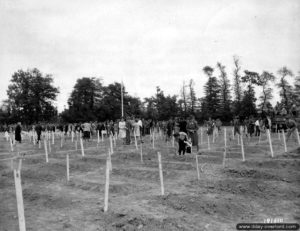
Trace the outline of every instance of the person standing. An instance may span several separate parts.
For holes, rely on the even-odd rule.
[[[297,124],[295,120],[289,117],[286,118],[286,123],[287,129],[288,129],[286,142],[288,141],[292,133],[295,132],[296,128],[297,128]]]
[[[125,124],[126,122],[126,135],[125,144],[130,145],[131,141],[131,137],[132,123],[130,122],[133,122],[129,119],[126,119]]]
[[[255,122],[255,136],[260,136],[260,123],[258,118]]]
[[[169,119],[168,123],[167,121],[166,130],[166,142],[172,141],[171,140],[173,129],[173,123],[172,119]]]
[[[234,136],[237,134],[241,135],[240,134],[240,121],[238,116],[236,116],[233,122],[234,130]]]
[[[22,129],[21,126],[21,122],[18,122],[16,127],[15,130],[15,141],[19,142],[20,144],[22,141],[21,133]]]
[[[40,123],[39,122],[35,128],[37,135],[37,142],[38,144],[41,140],[41,137],[42,127]]]
[[[180,120],[179,124],[179,128],[180,132],[188,133],[187,132],[187,123],[185,119],[181,117]]]
[[[179,146],[178,153],[180,155],[185,155],[186,149],[186,144],[187,146],[186,141],[188,140],[187,138],[187,134],[184,132],[179,132],[178,141],[178,148]]]
[[[196,146],[197,150],[197,152],[199,151],[198,136],[198,130],[199,128],[197,122],[194,117],[195,116],[191,116],[189,122],[188,120],[187,127],[188,135],[191,140],[192,146]]]
[[[212,120],[211,117],[210,117],[206,124],[207,126],[207,134],[208,136],[213,135],[214,125]]]
[[[118,126],[119,128],[119,136],[122,140],[123,138],[123,144],[125,144],[126,134],[126,123],[123,117],[122,117],[120,121]]]
[[[140,134],[140,139],[143,144],[143,139],[144,133],[143,132],[144,128],[143,127],[143,123],[141,119],[139,117],[137,121],[139,122],[137,122],[139,126]]]
[[[83,136],[84,140],[88,140],[88,141],[90,140],[91,128],[91,124],[87,122],[86,121],[83,125]]]
[[[140,138],[140,132],[141,126],[138,122],[138,120],[137,118],[133,124],[133,131],[134,135],[138,141]]]

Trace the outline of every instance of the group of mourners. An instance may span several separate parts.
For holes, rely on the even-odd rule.
[[[262,131],[264,134],[266,130],[270,130],[270,132],[274,131],[276,132],[280,132],[284,130],[287,130],[287,137],[286,141],[288,141],[290,137],[295,131],[297,127],[297,123],[293,115],[286,115],[285,118],[285,123],[276,124],[274,128],[270,115],[263,115],[255,120],[253,116],[247,117],[241,121],[238,116],[235,117],[232,123],[234,127],[234,135],[238,134],[240,135],[242,131],[246,136],[246,137],[251,136],[249,137],[256,136],[260,136]]]
[[[147,120],[137,117],[123,117],[118,121],[93,122],[62,124],[44,124],[38,123],[34,125],[22,127],[20,121],[14,126],[7,126],[6,133],[11,132],[15,132],[15,141],[22,143],[22,130],[27,131],[35,131],[37,136],[36,143],[40,142],[42,132],[58,132],[65,136],[72,132],[76,132],[82,135],[83,139],[89,141],[92,135],[98,132],[100,136],[107,135],[117,136],[122,140],[124,145],[129,145],[136,141],[143,143],[143,137],[149,134],[160,133],[163,135],[165,142],[171,142],[173,138],[178,144],[178,154],[181,155],[192,152],[192,147],[196,147],[197,152],[199,151],[198,134],[199,126],[193,115],[185,119],[182,117],[176,117],[165,121]],[[272,129],[272,123],[270,115],[263,115],[260,117],[255,119],[253,115],[242,120],[237,116],[232,120],[231,124],[234,128],[234,135],[243,133],[248,137],[258,136],[267,129]],[[220,132],[221,130],[222,123],[220,119],[215,120],[210,118],[208,121],[204,121],[204,125],[206,128],[207,135],[214,135],[214,132]],[[293,116],[287,115],[285,126],[287,129],[287,140],[297,127],[297,124]],[[281,124],[280,126],[276,126],[277,131],[284,129]]]

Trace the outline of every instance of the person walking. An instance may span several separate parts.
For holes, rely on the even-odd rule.
[[[125,122],[124,118],[123,116],[119,122],[118,126],[119,130],[119,137],[123,140],[123,144],[125,144],[126,134],[126,120]]]
[[[297,128],[297,124],[295,120],[290,117],[287,117],[286,120],[286,125],[287,129],[288,129],[286,142],[288,141],[292,133],[295,132],[296,128]]]
[[[260,136],[260,122],[258,118],[255,122],[255,136]]]
[[[83,125],[83,136],[84,140],[90,141],[88,140],[90,140],[91,128],[91,124],[87,122],[86,121]]]
[[[37,142],[38,144],[41,140],[41,137],[42,127],[40,123],[39,122],[35,128],[37,135]]]
[[[198,131],[199,127],[197,121],[196,121],[194,116],[192,115],[187,123],[187,128],[188,136],[191,140],[192,146],[196,146],[197,150],[197,152],[199,151],[198,136]]]
[[[20,144],[22,141],[21,133],[22,129],[21,126],[21,122],[18,122],[16,127],[15,130],[15,141],[19,142]]]

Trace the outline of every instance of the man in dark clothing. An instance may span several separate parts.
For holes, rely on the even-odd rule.
[[[234,136],[237,134],[241,135],[240,134],[240,121],[238,116],[236,116],[233,121],[234,131]]]
[[[35,128],[37,135],[37,143],[39,143],[41,139],[42,125],[41,127],[40,122]]]
[[[179,122],[179,131],[182,132],[187,133],[187,121],[182,118],[181,118]]]
[[[21,129],[22,131],[21,126],[21,122],[18,122],[18,123],[15,129],[15,140],[19,142],[20,144],[22,140],[21,135]]]
[[[287,117],[286,120],[286,125],[287,129],[288,129],[286,142],[288,141],[291,135],[291,134],[295,132],[297,128],[297,124],[295,120],[289,117]]]

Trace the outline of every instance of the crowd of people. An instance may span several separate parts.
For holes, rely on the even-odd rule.
[[[172,118],[166,121],[146,120],[142,118],[131,116],[133,117],[123,117],[119,120],[113,121],[98,122],[70,123],[60,123],[56,124],[52,123],[38,123],[34,125],[21,125],[20,122],[14,125],[2,126],[2,129],[8,133],[15,133],[15,140],[20,143],[22,142],[22,131],[35,131],[37,135],[36,143],[40,142],[42,131],[58,132],[64,136],[70,135],[71,132],[81,133],[84,140],[89,141],[92,136],[98,133],[101,137],[110,135],[119,137],[122,141],[124,145],[130,145],[136,141],[142,143],[145,135],[150,135],[155,133],[160,134],[166,142],[170,142],[174,139],[178,144],[178,155],[185,155],[185,153],[191,153],[192,147],[196,147],[197,152],[199,151],[198,134],[199,125],[194,116],[191,116],[186,119],[179,117]],[[284,124],[276,124],[272,123],[270,115],[264,115],[264,114],[257,118],[251,116],[241,119],[236,115],[231,122],[231,126],[234,128],[234,135],[244,133],[247,137],[258,136],[267,129],[277,132],[283,130],[288,130],[287,137],[287,141],[298,125],[292,115],[286,115]],[[214,132],[221,132],[222,122],[220,119],[212,119],[210,117],[208,121],[204,121],[204,125],[209,136],[214,134]]]

